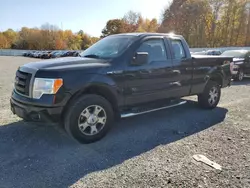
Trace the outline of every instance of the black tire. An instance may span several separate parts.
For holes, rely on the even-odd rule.
[[[21,119],[25,122],[32,122],[30,118],[24,117]]]
[[[200,106],[201,107],[205,109],[212,109],[216,108],[220,100],[221,94],[221,88],[218,83],[213,81],[209,81],[206,86],[203,93],[199,95],[198,96],[198,103]],[[213,90],[214,88],[217,92],[218,96],[216,97],[214,96],[212,97],[214,100],[211,99],[210,91],[211,93]],[[211,102],[212,101],[214,102]]]
[[[114,119],[114,113],[111,105],[106,99],[101,96],[92,94],[88,94],[90,95],[85,95],[82,97],[73,102],[68,108],[65,119],[64,120],[64,127],[68,134],[79,142],[85,144],[96,142],[106,136],[106,135],[112,126]],[[93,105],[97,105],[102,108],[105,112],[106,118],[105,123],[102,129],[97,134],[93,135],[87,135],[83,133],[82,132],[78,126],[80,115],[85,109]],[[93,128],[89,125],[88,124],[89,130]],[[87,122],[87,118],[85,122],[86,123]],[[85,130],[87,129],[86,127]]]
[[[242,81],[244,78],[244,74],[243,70],[240,69],[234,79],[236,81]]]

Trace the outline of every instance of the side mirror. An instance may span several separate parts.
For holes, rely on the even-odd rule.
[[[130,63],[133,65],[140,65],[147,64],[148,60],[148,53],[146,52],[137,52],[134,58],[133,57],[133,61]]]

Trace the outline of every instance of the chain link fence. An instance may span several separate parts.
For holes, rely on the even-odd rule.
[[[0,49],[0,56],[22,56],[24,52],[28,51],[26,50],[20,50],[6,49]]]

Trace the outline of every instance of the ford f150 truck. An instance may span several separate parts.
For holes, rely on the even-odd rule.
[[[62,58],[29,63],[18,68],[15,79],[15,86],[10,101],[12,112],[27,121],[40,121],[45,122],[49,121],[63,123],[66,130],[70,135],[81,143],[90,143],[99,140],[105,136],[112,126],[117,118],[124,118],[180,105],[186,102],[182,97],[194,95],[198,95],[198,104],[203,108],[208,109],[212,109],[216,107],[220,99],[221,93],[221,88],[230,86],[232,74],[232,57],[208,56],[191,56],[188,45],[182,36],[172,34],[152,33],[129,33],[125,34],[118,34],[109,36],[102,39],[81,53],[79,57],[66,57]]]

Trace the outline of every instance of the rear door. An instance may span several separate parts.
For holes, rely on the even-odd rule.
[[[175,37],[171,37],[167,39],[167,41],[171,48],[171,56],[173,60],[173,71],[175,74],[176,81],[175,86],[175,96],[177,97],[189,95],[191,89],[193,78],[193,61],[191,55],[190,57],[190,52],[188,55],[186,52],[188,49],[189,51],[188,46],[185,45],[180,38]]]

